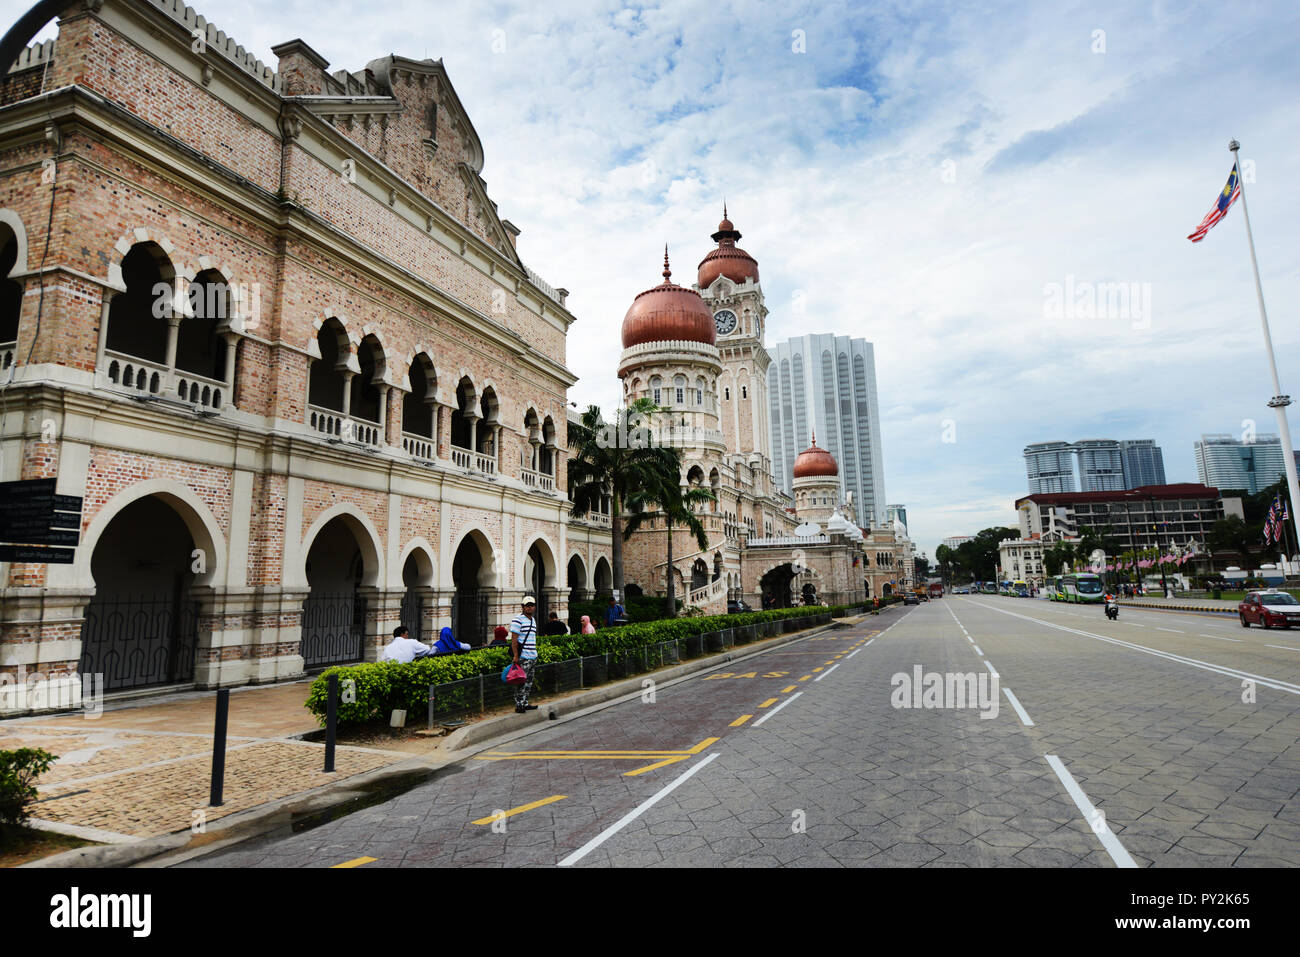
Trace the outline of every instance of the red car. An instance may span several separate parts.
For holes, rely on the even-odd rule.
[[[1289,628],[1295,625],[1300,627],[1300,601],[1288,593],[1271,591],[1248,592],[1239,606],[1239,616],[1243,627],[1249,627],[1252,623],[1261,625],[1266,629],[1275,626]]]

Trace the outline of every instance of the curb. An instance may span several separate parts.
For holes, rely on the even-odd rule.
[[[441,771],[500,744],[545,729],[553,721],[571,721],[641,694],[643,677],[654,675],[657,687],[671,686],[703,672],[835,629],[859,625],[873,615],[870,611],[858,616],[834,619],[830,623],[753,642],[741,655],[730,650],[555,700],[530,714],[507,714],[460,729],[447,738],[446,750],[453,753],[434,759],[416,757],[222,817],[207,829],[207,835],[218,835],[186,851],[195,835],[183,832],[145,838],[130,843],[73,849],[19,866],[36,868],[167,867],[205,856],[291,825],[305,817],[325,816],[354,802],[386,800],[437,775]]]
[[[1227,609],[1219,607],[1192,605],[1186,605],[1139,603],[1128,601],[1119,601],[1120,605],[1125,607],[1180,611],[1210,614],[1221,614],[1235,616],[1239,613],[1236,609]]]

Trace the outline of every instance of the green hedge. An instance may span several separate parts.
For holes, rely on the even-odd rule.
[[[395,708],[423,714],[430,687],[482,675],[497,677],[511,659],[507,647],[495,647],[451,655],[422,658],[410,663],[380,662],[333,667],[321,673],[312,684],[305,706],[325,725],[329,674],[339,674],[340,685],[349,680],[355,682],[355,700],[345,700],[338,706],[339,725],[367,723],[387,718]],[[538,661],[543,664],[627,650],[758,623],[827,614],[843,616],[852,606],[813,606],[748,613],[662,620],[599,630],[594,634],[538,638]]]
[[[0,750],[0,828],[10,828],[22,826],[30,814],[30,805],[37,797],[36,779],[47,770],[58,757],[41,749],[23,748],[15,750]]]

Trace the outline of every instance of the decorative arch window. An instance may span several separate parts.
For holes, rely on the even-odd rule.
[[[661,386],[662,382],[661,377],[656,375],[649,380],[652,393],[652,400],[655,405],[661,405]]]
[[[421,353],[414,358],[408,371],[410,390],[402,399],[402,427],[404,448],[418,458],[435,459],[438,442],[438,420],[436,399],[437,379],[432,360],[427,354]]]
[[[695,387],[695,404],[702,407],[704,403],[705,383],[704,377],[697,377]]]
[[[23,284],[11,278],[11,274],[26,269],[26,263],[18,264],[19,243],[17,233],[6,223],[0,223],[0,371],[7,370],[15,360],[16,346],[19,322],[24,292]]]
[[[687,382],[685,375],[679,375],[674,378],[675,401],[676,405],[681,406],[685,404],[685,393]]]
[[[741,387],[742,395],[742,399],[747,399],[747,386],[743,385]]]
[[[730,396],[730,392],[729,387],[724,387],[724,400],[729,402]]]

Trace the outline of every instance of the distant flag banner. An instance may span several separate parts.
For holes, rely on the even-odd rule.
[[[1235,164],[1222,191],[1217,198],[1215,204],[1207,214],[1192,234],[1188,234],[1188,239],[1195,243],[1202,241],[1210,229],[1226,216],[1228,211],[1241,194],[1238,171]]]

